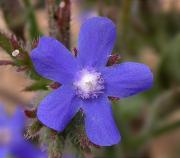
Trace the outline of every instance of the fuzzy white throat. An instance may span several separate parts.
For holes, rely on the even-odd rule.
[[[76,90],[76,94],[82,98],[84,99],[93,98],[97,98],[99,94],[103,93],[104,85],[104,81],[101,75],[102,74],[93,70],[82,69],[78,74],[78,77],[74,83],[74,86]]]

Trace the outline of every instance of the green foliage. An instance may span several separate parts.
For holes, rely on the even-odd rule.
[[[48,85],[49,85],[51,81],[45,79],[41,79],[37,81],[36,81],[31,85],[25,88],[25,91],[31,91],[44,90],[48,90]]]
[[[79,111],[69,125],[64,132],[65,136],[69,138],[71,142],[75,147],[76,149],[82,153],[85,152],[90,152],[92,147],[96,147],[95,145],[91,143],[87,137],[86,132],[85,134],[84,123],[84,116],[82,112],[83,111]]]
[[[6,51],[7,53],[11,55],[11,54],[13,51],[14,50],[13,45],[9,37],[4,33],[0,32],[0,47]]]
[[[38,26],[36,19],[35,12],[30,0],[23,0],[24,6],[25,4],[25,9],[27,10],[26,14],[27,18],[25,19],[27,19],[29,34],[31,41],[37,38],[41,35],[42,35],[42,34],[39,29]]]
[[[177,86],[180,82],[180,70],[179,72],[180,64],[180,37],[179,33],[175,38],[168,42],[164,49],[163,57],[162,57],[158,75],[159,75],[159,83],[162,87],[166,88],[170,88],[172,86]]]
[[[6,53],[12,58],[14,65],[18,67],[17,71],[25,71],[26,73],[31,79],[36,80],[38,81],[36,82],[30,86],[25,88],[25,90],[31,91],[36,90],[47,90],[47,86],[50,82],[50,81],[38,75],[34,69],[33,65],[28,52],[25,48],[26,47],[23,43],[22,41],[18,41],[15,36],[12,36],[10,37],[4,33],[0,32],[0,47],[5,50]],[[12,53],[14,50],[18,50],[19,52],[20,53],[16,56],[13,56]]]
[[[14,34],[22,39],[26,38],[25,37],[24,31],[25,29],[25,14],[21,14],[26,11],[24,9],[20,2],[20,0],[1,0],[0,5],[0,7],[3,12],[4,19],[8,27]]]

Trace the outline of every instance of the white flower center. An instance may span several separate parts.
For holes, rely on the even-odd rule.
[[[0,145],[5,145],[10,143],[12,138],[12,134],[10,129],[5,127],[3,127],[1,128],[0,126]]]
[[[100,73],[97,72],[93,70],[82,69],[78,74],[78,79],[74,82],[74,86],[76,90],[77,95],[84,99],[93,98],[97,98],[99,94],[101,94],[104,92],[102,91],[104,88],[104,81]]]

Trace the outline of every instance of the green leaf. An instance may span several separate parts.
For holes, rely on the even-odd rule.
[[[166,89],[171,87],[174,86],[174,87],[180,83],[180,73],[179,69],[180,65],[180,44],[179,46],[180,40],[180,34],[179,34],[176,36],[170,41],[166,45],[164,49],[164,53],[161,59],[161,62],[158,71],[158,76],[159,86],[160,84],[162,88],[166,88]]]
[[[48,90],[48,86],[47,88],[48,85],[51,81],[44,79],[45,80],[41,80],[37,81],[31,85],[25,88],[25,91],[31,91],[44,90]]]
[[[33,5],[32,5],[30,0],[23,0],[24,5],[27,11],[27,15],[28,31],[29,35],[31,39],[32,40],[39,37],[41,35],[43,34],[41,33],[39,28],[37,22],[35,14],[35,9],[34,11]]]
[[[3,13],[3,19],[6,23],[7,26],[9,30],[22,39],[25,39],[25,35],[24,31],[25,25],[25,14],[24,14],[26,10],[25,9],[22,5],[20,1],[21,0],[1,0],[0,5],[1,9]]]
[[[1,32],[0,33],[0,47],[5,50],[8,54],[11,54],[13,50],[13,46],[11,41],[9,37],[5,34]]]
[[[133,148],[138,148],[143,145],[147,143],[145,142],[147,142],[153,138],[155,138],[164,134],[166,134],[170,132],[178,129],[179,127],[180,129],[180,122],[178,119],[178,121],[171,123],[170,123],[163,125],[157,125],[154,127],[148,130],[144,133],[141,134],[133,139],[132,142]]]
[[[158,127],[152,131],[152,136],[155,137],[159,136],[163,134],[165,134],[172,131],[177,129],[180,128],[180,121],[177,121],[163,126]]]

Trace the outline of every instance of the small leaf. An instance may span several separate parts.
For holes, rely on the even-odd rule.
[[[0,33],[0,47],[5,50],[8,54],[12,54],[11,53],[13,50],[13,46],[9,37],[5,34],[1,32]]]
[[[107,65],[107,66],[111,66],[118,63],[121,58],[120,55],[116,54],[112,55],[111,55],[108,60]]]
[[[165,125],[161,126],[156,128],[151,132],[153,137],[156,137],[166,133],[168,133],[174,130],[176,130],[180,128],[180,122],[178,119],[178,121]]]
[[[53,83],[49,85],[50,88],[55,89],[59,88],[61,85],[61,84],[57,82],[53,82]]]
[[[31,0],[24,0],[22,1],[24,5],[27,12],[26,13],[27,18],[26,19],[29,26],[28,29],[29,36],[31,39],[32,40],[35,38],[37,38],[41,35],[43,34],[41,33],[37,23],[36,17],[34,9],[34,5],[33,7]]]
[[[31,91],[44,90],[48,90],[48,86],[50,82],[51,81],[47,80],[43,79],[45,80],[39,80],[34,83],[33,84],[29,86],[24,89],[26,91]]]
[[[25,115],[29,118],[36,118],[37,113],[36,115],[37,111],[37,109],[32,109],[34,110],[26,110],[24,111]]]

